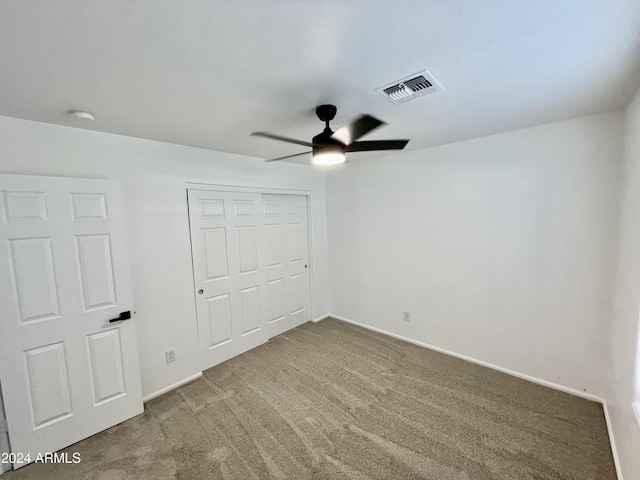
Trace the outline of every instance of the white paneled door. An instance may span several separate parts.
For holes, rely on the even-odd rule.
[[[12,451],[35,459],[38,454],[56,451],[143,412],[135,327],[132,318],[132,298],[124,233],[123,200],[119,183],[111,181],[13,175],[0,175],[0,374]],[[14,463],[16,469],[24,464]]]
[[[263,206],[265,238],[266,272],[267,283],[266,288],[267,315],[269,338],[273,337],[311,320],[309,286],[309,254],[307,197],[299,195],[286,195],[264,194],[262,198]]]
[[[203,355],[203,369],[211,367],[261,344],[275,336],[310,320],[308,220],[307,197],[300,195],[284,195],[189,189],[188,196],[196,299],[200,344]]]
[[[265,282],[264,235],[260,194],[252,193],[222,192],[188,189],[188,196],[199,336],[204,369],[211,367],[261,344],[268,340],[265,312]]]

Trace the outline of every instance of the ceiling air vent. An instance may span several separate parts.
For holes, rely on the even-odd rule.
[[[376,89],[375,90],[396,104],[402,103],[427,94],[433,93],[439,90],[443,90],[443,87],[426,70],[409,76],[401,80],[396,81],[392,83]]]

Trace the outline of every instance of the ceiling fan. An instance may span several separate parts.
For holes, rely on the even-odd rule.
[[[335,165],[346,162],[346,152],[357,152],[383,150],[402,150],[407,144],[409,139],[362,141],[357,140],[385,123],[369,115],[363,115],[347,125],[334,132],[329,128],[329,122],[334,119],[337,109],[334,105],[321,105],[316,108],[316,116],[326,124],[324,131],[314,137],[311,142],[293,139],[265,132],[252,132],[251,136],[258,136],[309,147],[311,151],[265,160],[269,162],[278,161],[312,153],[312,163],[316,165]]]

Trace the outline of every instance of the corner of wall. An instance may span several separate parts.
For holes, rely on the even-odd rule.
[[[640,458],[637,453],[640,446],[640,414],[638,404],[638,394],[640,386],[640,321],[638,317],[640,305],[640,234],[640,88],[623,111],[621,168],[620,174],[619,211],[616,236],[616,257],[614,261],[614,281],[612,287],[608,345],[607,399],[611,425],[610,434],[612,446],[619,470],[619,479],[624,474],[627,479],[640,479]]]

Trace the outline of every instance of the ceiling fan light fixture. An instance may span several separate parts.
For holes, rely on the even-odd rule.
[[[344,148],[338,145],[329,144],[319,147],[314,147],[313,151],[312,162],[314,165],[325,166],[330,166],[344,163],[346,159]]]
[[[340,152],[340,153],[331,152],[329,153],[324,153],[318,154],[313,156],[312,163],[315,165],[324,166],[329,166],[343,164],[346,160],[345,154]]]

